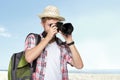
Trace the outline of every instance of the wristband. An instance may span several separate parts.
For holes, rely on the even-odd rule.
[[[66,44],[69,46],[73,45],[74,43],[74,41],[71,42]]]

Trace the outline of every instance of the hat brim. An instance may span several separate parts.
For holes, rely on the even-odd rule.
[[[61,16],[48,15],[46,15],[38,14],[38,17],[42,19],[44,17],[56,18],[57,19],[61,21],[66,21],[64,20],[66,19]]]

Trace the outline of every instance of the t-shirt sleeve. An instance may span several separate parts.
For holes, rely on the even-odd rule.
[[[25,41],[25,45],[24,49],[27,50],[32,48],[35,47],[35,38],[33,34],[32,34],[28,36],[27,37]]]

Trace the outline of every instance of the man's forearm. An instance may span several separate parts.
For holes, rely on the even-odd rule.
[[[80,55],[74,44],[72,45],[69,46],[69,47],[71,51],[73,60],[73,66],[79,69],[83,67],[83,63]]]
[[[30,63],[40,55],[43,50],[49,42],[50,41],[49,37],[47,37],[42,40],[41,41],[38,45],[31,49],[27,50],[26,49],[25,56],[26,61]]]

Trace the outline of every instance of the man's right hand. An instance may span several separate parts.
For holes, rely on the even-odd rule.
[[[56,35],[54,34],[57,34],[58,33],[57,28],[55,24],[52,24],[48,31],[47,36],[50,40]]]

